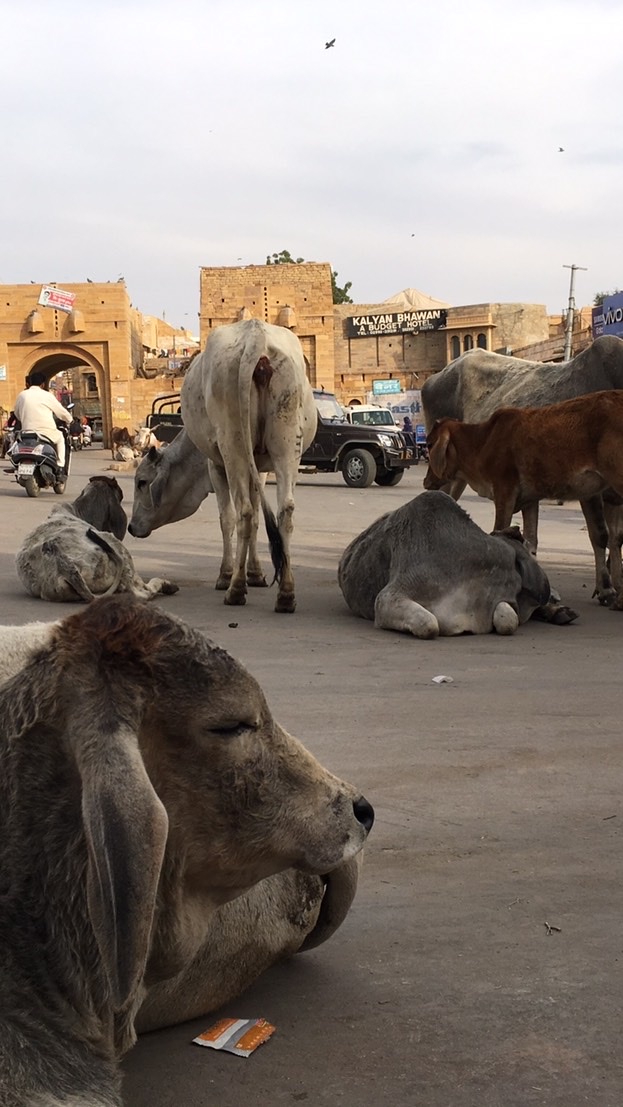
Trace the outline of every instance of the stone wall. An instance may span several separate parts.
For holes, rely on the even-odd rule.
[[[305,263],[297,264],[267,265],[200,269],[200,333],[202,349],[210,332],[217,326],[235,322],[242,318],[257,318],[276,325],[284,325],[299,337],[310,366],[310,378],[313,385],[332,390],[334,374],[334,324],[331,275],[331,266],[327,263]]]

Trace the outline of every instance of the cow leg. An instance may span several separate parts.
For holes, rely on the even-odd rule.
[[[233,537],[235,526],[235,514],[225,471],[213,463],[210,467],[210,474],[217,501],[223,546],[222,560],[217,581],[215,586],[216,590],[227,590],[230,586],[233,570],[234,555],[233,546]]]
[[[579,502],[586,521],[589,537],[593,550],[595,565],[595,588],[592,596],[597,596],[600,604],[609,606],[612,602],[616,595],[606,563],[606,552],[608,540],[608,533],[604,515],[603,498],[599,495]]]
[[[259,521],[259,500],[255,505],[252,533],[249,541],[249,545],[246,578],[248,587],[269,587],[259,559],[257,548],[257,541]],[[267,473],[259,473],[262,490],[265,486]]]
[[[610,502],[619,498],[609,489],[604,495],[604,513],[608,534],[608,545],[609,555],[608,564],[613,586],[620,600],[623,587],[622,547],[623,543],[623,508],[620,503]]]
[[[439,636],[439,625],[435,615],[420,604],[413,600],[403,593],[397,591],[393,585],[388,585],[376,596],[375,607],[375,624],[378,628],[410,633],[420,639],[430,639]]]
[[[246,604],[247,585],[246,580],[246,569],[249,547],[255,536],[259,508],[257,493],[251,476],[248,471],[242,472],[235,443],[230,451],[221,443],[221,451],[228,476],[229,490],[235,513],[236,547],[233,563],[233,571],[224,599],[225,605],[240,606]],[[223,529],[224,545],[224,562],[225,560],[225,532]]]
[[[495,498],[495,520],[493,530],[495,532],[505,530],[511,526],[513,513],[516,501],[516,489],[513,487],[508,495],[498,494]]]
[[[539,503],[538,500],[525,507],[522,511],[523,526],[522,529],[523,538],[531,554],[536,556],[537,552],[538,538]]]

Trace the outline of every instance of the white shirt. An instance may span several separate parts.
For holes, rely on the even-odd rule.
[[[35,432],[48,436],[58,430],[54,420],[54,415],[63,422],[70,424],[72,416],[51,393],[39,386],[32,385],[19,394],[16,401],[14,411],[22,426],[22,430]]]

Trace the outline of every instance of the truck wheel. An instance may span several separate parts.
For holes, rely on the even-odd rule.
[[[31,476],[24,479],[23,486],[28,496],[32,498],[35,498],[39,496],[41,489],[34,476]]]
[[[375,483],[380,486],[396,486],[402,479],[404,475],[404,470],[388,470],[384,469],[382,470],[378,470],[375,479]]]
[[[350,451],[345,455],[342,467],[343,478],[347,485],[357,488],[366,488],[372,484],[376,475],[376,462],[371,453],[364,449],[357,448]]]

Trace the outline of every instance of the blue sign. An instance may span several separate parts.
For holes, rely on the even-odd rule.
[[[401,382],[397,379],[389,379],[387,380],[379,379],[372,382],[372,390],[375,395],[397,393],[401,393]]]
[[[612,335],[623,338],[623,291],[610,296],[605,297],[602,305],[592,309],[592,326],[594,338],[604,335]]]
[[[420,445],[426,445],[427,439],[426,428],[420,424],[416,424],[415,429],[416,444]]]

